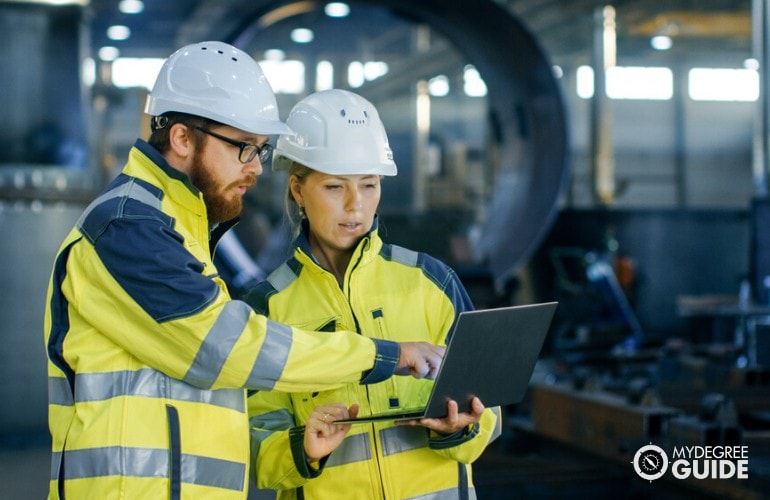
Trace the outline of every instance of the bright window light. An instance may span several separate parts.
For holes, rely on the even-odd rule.
[[[96,81],[96,64],[93,58],[88,57],[83,59],[81,70],[81,77],[84,85],[90,87],[94,85]]]
[[[669,68],[661,67],[630,67],[616,66],[608,69],[607,73],[606,90],[607,96],[613,99],[658,100],[670,100],[673,95],[673,73]],[[594,96],[594,75],[593,68],[589,66],[580,66],[577,70],[577,93],[579,97],[587,99]]]
[[[316,81],[315,85],[316,91],[320,91],[332,89],[334,85],[334,71],[333,64],[329,61],[319,61],[316,67]]]
[[[592,67],[583,65],[577,68],[576,77],[576,89],[577,93],[580,98],[588,99],[592,97],[594,93],[594,73]]]
[[[303,44],[312,42],[314,38],[314,33],[312,30],[305,28],[296,28],[290,32],[290,37],[293,42]]]
[[[608,69],[607,88],[607,95],[612,99],[670,100],[673,95],[673,73],[669,68],[661,67],[626,67],[616,66]]]
[[[428,91],[431,96],[438,97],[442,97],[448,95],[450,90],[449,80],[447,76],[443,75],[439,75],[432,78],[428,81]]]
[[[279,61],[263,60],[258,62],[263,70],[267,79],[275,93],[292,94],[299,94],[305,91],[305,67],[303,62],[298,60],[287,60]]]
[[[463,90],[466,95],[472,97],[482,97],[487,95],[487,87],[478,70],[473,65],[468,65],[464,67],[463,78]]]
[[[143,87],[148,89],[152,88],[159,72],[165,60],[164,58],[117,58],[112,65],[112,82],[114,86],[121,88]]]
[[[130,28],[124,25],[112,25],[107,30],[107,37],[112,40],[125,40],[129,38],[131,34]]]
[[[694,68],[689,71],[688,84],[690,97],[694,100],[701,101],[756,101],[759,96],[759,76],[757,71],[749,69]]]
[[[361,87],[365,81],[364,66],[361,62],[355,61],[349,64],[348,69],[348,83],[351,87],[356,88]]]
[[[332,2],[325,5],[324,10],[325,14],[330,17],[339,18],[348,16],[350,12],[350,8],[347,3],[339,2]]]

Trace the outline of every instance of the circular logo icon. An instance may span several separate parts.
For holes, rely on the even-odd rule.
[[[636,472],[639,476],[650,481],[660,478],[666,471],[668,467],[668,459],[667,455],[663,449],[655,445],[650,444],[642,447],[637,451],[632,462]]]

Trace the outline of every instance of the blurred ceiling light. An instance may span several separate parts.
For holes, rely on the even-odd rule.
[[[671,36],[661,35],[651,37],[650,44],[653,49],[662,51],[671,49],[673,42]]]
[[[371,61],[364,63],[363,68],[364,77],[367,81],[371,81],[376,79],[387,74],[389,68],[386,62],[379,61]]]
[[[564,73],[562,67],[558,65],[553,65],[552,68],[552,72],[553,76],[557,79],[561,79],[563,77]]]
[[[441,97],[445,96],[449,94],[450,86],[448,77],[444,75],[439,75],[432,78],[428,81],[428,91],[431,96],[437,97]]]
[[[109,62],[113,61],[119,57],[120,52],[118,48],[111,46],[104,46],[99,49],[98,54],[100,60],[104,61]]]
[[[350,7],[346,3],[340,2],[330,2],[324,7],[324,11],[327,16],[337,18],[345,17],[349,15],[350,11]]]
[[[136,14],[141,13],[144,9],[144,3],[140,0],[121,0],[118,7],[120,12],[127,14]]]
[[[760,66],[759,62],[757,59],[753,58],[746,58],[748,59],[744,60],[743,66],[745,69],[754,70],[759,70]]]
[[[312,30],[305,28],[297,28],[292,30],[290,36],[291,40],[297,43],[302,43],[300,44],[309,43],[314,39],[314,34]]]
[[[476,68],[472,65],[465,65],[463,72],[463,87],[465,94],[471,97],[482,97],[487,95],[487,88],[485,82]]]
[[[109,39],[119,41],[128,39],[131,35],[131,29],[124,25],[112,25],[107,30],[107,36]]]

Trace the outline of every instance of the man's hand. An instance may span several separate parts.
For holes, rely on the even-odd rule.
[[[435,379],[446,349],[446,346],[438,346],[425,342],[402,342],[400,345],[400,356],[398,365],[396,371],[396,375],[411,375],[416,378],[422,378]]]
[[[478,423],[480,420],[485,407],[478,397],[474,397],[471,402],[471,408],[470,412],[464,413],[459,413],[457,403],[452,400],[448,401],[447,406],[447,416],[441,419],[435,418],[428,418],[399,421],[394,422],[397,425],[424,426],[440,434],[447,435],[452,434],[468,427],[469,425]]]

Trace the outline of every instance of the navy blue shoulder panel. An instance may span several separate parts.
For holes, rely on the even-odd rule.
[[[203,309],[217,297],[220,289],[210,277],[203,274],[205,265],[185,249],[182,236],[174,229],[175,219],[159,210],[163,192],[153,186],[134,178],[121,175],[86,210],[78,223],[79,230],[94,246],[99,257],[109,272],[125,291],[156,321],[162,322],[193,315]]]
[[[423,252],[418,252],[390,244],[383,244],[380,253],[381,257],[387,260],[400,263],[404,265],[420,269],[423,274],[447,295],[454,306],[456,315],[464,311],[473,310],[474,306],[462,283],[454,270],[441,261]]]
[[[262,281],[246,293],[241,299],[245,302],[258,314],[265,315],[265,316],[269,315],[269,297],[278,292],[268,281]]]

